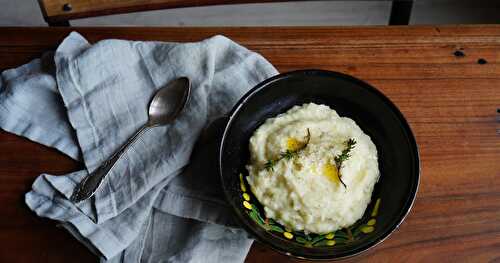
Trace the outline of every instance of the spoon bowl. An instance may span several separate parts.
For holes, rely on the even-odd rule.
[[[187,103],[190,96],[190,80],[186,77],[182,77],[172,81],[166,86],[158,90],[151,101],[148,113],[149,118],[148,121],[148,126],[160,126],[165,125],[175,120]]]

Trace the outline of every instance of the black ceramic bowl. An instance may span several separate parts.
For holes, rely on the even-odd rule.
[[[264,81],[248,92],[235,106],[229,116],[229,120],[225,127],[219,151],[219,170],[225,194],[241,225],[259,241],[280,252],[300,258],[315,259],[338,259],[356,255],[378,244],[390,235],[402,222],[412,206],[418,189],[420,168],[417,144],[408,124],[400,112],[391,101],[380,92],[368,84],[353,77],[340,73],[318,70],[302,70],[278,75]],[[336,110],[339,115],[353,119],[377,146],[381,177],[375,187],[372,197],[372,202],[368,207],[363,217],[352,228],[336,232],[334,238],[311,234],[293,233],[293,237],[287,234],[288,238],[277,228],[271,229],[250,210],[243,205],[243,190],[250,194],[248,186],[241,188],[240,174],[247,175],[245,167],[249,160],[249,139],[255,130],[267,119],[284,112],[296,105],[301,105],[310,102],[327,105]],[[263,219],[262,207],[252,195],[250,201],[253,208],[259,210]],[[378,213],[372,213],[377,199],[380,199]],[[375,225],[368,227],[376,221]]]

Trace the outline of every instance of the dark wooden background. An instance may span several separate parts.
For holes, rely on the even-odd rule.
[[[338,71],[353,75],[372,84],[393,100],[407,118],[415,134],[420,148],[422,175],[417,200],[407,219],[396,232],[380,245],[366,253],[348,261],[380,262],[435,261],[466,262],[500,261],[500,112],[500,26],[479,26],[361,27],[235,28],[0,28],[0,70],[18,66],[40,56],[43,51],[53,49],[72,30],[77,30],[92,42],[108,38],[171,41],[196,41],[217,34],[224,34],[251,49],[260,52],[282,72],[298,69],[315,68]],[[39,218],[27,208],[24,202],[24,193],[28,191],[35,177],[42,173],[65,174],[82,166],[58,152],[0,130],[0,262],[93,262],[97,259],[66,232],[56,227],[54,222]],[[259,244],[254,244],[246,262],[282,262],[295,261],[270,250]],[[454,55],[458,49],[464,56]]]

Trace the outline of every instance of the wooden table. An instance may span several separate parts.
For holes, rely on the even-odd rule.
[[[383,262],[406,261],[450,261],[483,262],[500,258],[500,109],[500,26],[418,26],[414,27],[323,27],[301,28],[77,28],[91,42],[107,38],[172,41],[196,41],[215,34],[223,34],[265,56],[282,72],[298,69],[317,68],[344,72],[360,78],[374,85],[394,101],[407,118],[415,134],[420,148],[422,173],[420,187],[415,205],[407,219],[391,237],[374,249],[349,261]],[[58,152],[16,136],[0,131],[0,262],[93,262],[96,258],[65,231],[56,227],[54,222],[39,218],[26,207],[23,200],[35,177],[41,173],[62,174],[72,171],[82,166]],[[73,28],[0,28],[0,70],[15,67],[41,55],[43,51],[54,48]],[[291,260],[256,243],[247,258],[247,262],[286,262]]]

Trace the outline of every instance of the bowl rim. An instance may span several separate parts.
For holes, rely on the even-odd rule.
[[[217,167],[225,197],[231,206],[231,210],[237,219],[238,224],[242,226],[255,240],[274,250],[282,254],[300,259],[315,260],[340,260],[353,257],[365,252],[370,249],[374,248],[388,238],[403,222],[409,214],[415,202],[420,183],[421,168],[420,153],[416,139],[407,120],[401,112],[393,102],[379,90],[368,83],[350,75],[333,71],[317,69],[302,69],[278,74],[262,81],[248,91],[240,98],[227,115],[227,120],[218,149],[218,163]],[[414,161],[416,165],[411,172],[415,174],[413,185],[403,208],[400,212],[399,218],[376,239],[357,249],[354,253],[338,257],[312,257],[296,255],[291,251],[287,251],[271,243],[266,241],[258,234],[253,229],[237,212],[238,208],[231,201],[231,196],[224,182],[224,177],[222,173],[222,155],[228,131],[233,121],[240,110],[246,103],[251,98],[258,92],[274,82],[293,77],[299,75],[315,75],[339,78],[352,82],[374,94],[382,100],[396,116],[407,135],[408,142],[412,152],[414,153]]]

